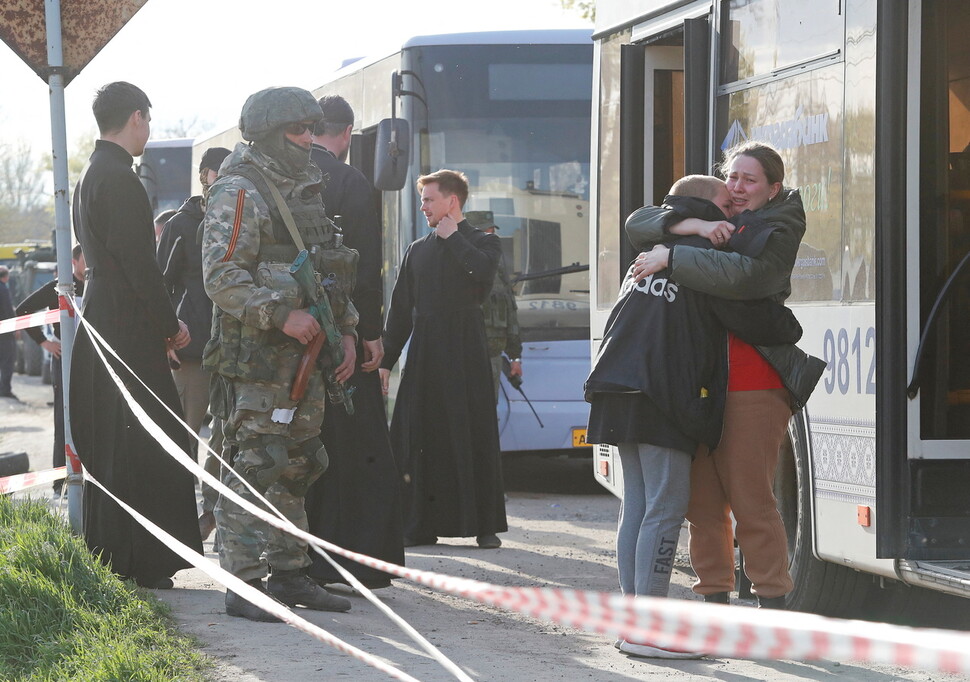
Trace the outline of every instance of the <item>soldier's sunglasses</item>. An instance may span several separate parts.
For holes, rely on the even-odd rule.
[[[299,122],[297,123],[292,123],[285,126],[284,131],[291,135],[301,135],[308,130],[312,133],[314,127],[314,123]]]

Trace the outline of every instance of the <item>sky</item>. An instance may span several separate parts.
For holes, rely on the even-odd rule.
[[[83,136],[94,136],[96,129],[90,107],[95,91],[103,84],[121,79],[141,86],[152,102],[153,139],[167,128],[194,121],[212,133],[234,126],[247,95],[272,85],[292,85],[314,90],[346,59],[392,52],[410,36],[467,31],[549,28],[592,28],[575,10],[563,10],[560,0],[453,0],[449,3],[424,3],[399,0],[352,0],[340,3],[329,0],[149,0],[65,89],[68,150]],[[0,144],[28,143],[35,154],[47,154],[51,149],[48,85],[0,41]]]

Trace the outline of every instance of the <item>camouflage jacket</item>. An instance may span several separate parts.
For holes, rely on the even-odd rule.
[[[271,159],[245,143],[240,143],[224,165],[220,176],[210,189],[203,226],[203,273],[206,292],[214,303],[212,337],[203,355],[203,366],[224,376],[261,380],[271,379],[274,372],[274,349],[299,342],[281,332],[290,312],[307,306],[297,283],[287,271],[298,251],[285,227],[274,223],[269,205],[252,181],[240,174],[249,165],[257,166],[270,182],[274,182],[290,208],[307,248],[318,245],[324,250],[331,248],[333,240],[332,223],[326,218],[319,192],[322,178],[318,168],[310,163],[305,173],[295,179],[282,174]],[[326,289],[340,334],[354,335],[358,316],[347,294],[338,287]]]
[[[503,351],[512,359],[521,359],[522,347],[515,299],[510,281],[505,269],[504,260],[500,259],[492,289],[482,306],[490,357],[499,356]]]

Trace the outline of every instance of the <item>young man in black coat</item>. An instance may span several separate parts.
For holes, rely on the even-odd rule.
[[[461,213],[469,192],[465,175],[448,169],[418,178],[422,210],[432,231],[408,246],[395,284],[385,326],[385,354],[380,370],[383,390],[387,393],[390,372],[410,339],[410,344],[391,423],[392,446],[404,479],[405,546],[435,544],[439,537],[476,537],[479,548],[494,549],[502,544],[496,534],[507,530],[494,393],[481,305],[491,288],[502,252],[498,238],[470,226]]]
[[[181,408],[168,363],[167,348],[182,349],[191,339],[187,326],[177,318],[155,259],[155,243],[152,214],[147,194],[132,169],[133,157],[142,155],[150,133],[150,103],[144,92],[127,82],[112,82],[99,90],[92,105],[101,135],[73,195],[74,232],[83,248],[89,274],[82,309],[83,315],[128,366],[130,371],[108,360],[150,418],[187,452],[191,451],[186,431],[157,400],[181,416]],[[110,491],[197,552],[201,552],[193,476],[167,454],[132,411],[110,377],[85,326],[81,325],[76,336],[71,369],[70,402],[73,441],[86,471]],[[89,548],[122,577],[128,577],[145,587],[170,588],[172,574],[189,564],[166,547],[92,483],[84,483],[84,535]]]

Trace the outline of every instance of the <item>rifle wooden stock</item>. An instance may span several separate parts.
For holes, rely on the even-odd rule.
[[[290,399],[295,402],[301,401],[305,393],[311,373],[315,368],[317,358],[327,337],[326,333],[322,329],[311,341],[307,346],[302,357],[295,377],[291,388]]]

